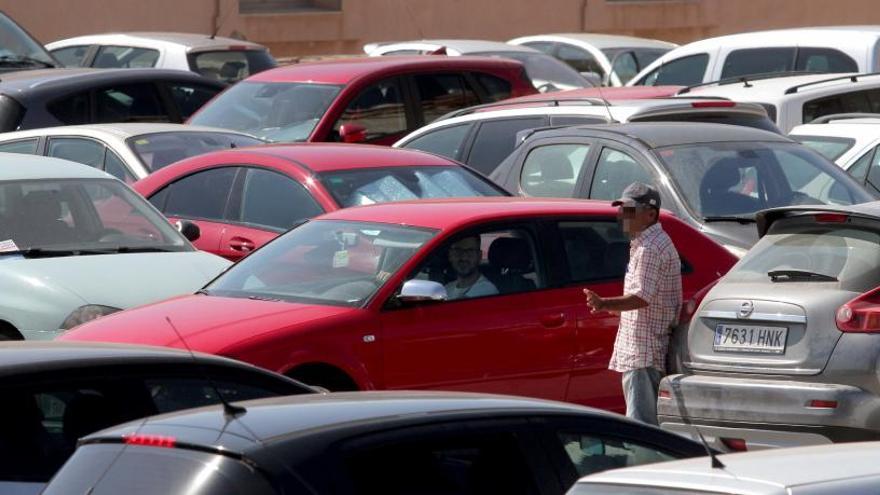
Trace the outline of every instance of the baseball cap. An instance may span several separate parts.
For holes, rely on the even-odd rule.
[[[644,206],[660,208],[660,193],[652,186],[639,182],[634,182],[625,188],[620,198],[612,202],[612,206],[618,206],[631,207]]]

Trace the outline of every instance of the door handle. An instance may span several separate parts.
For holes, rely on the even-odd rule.
[[[231,249],[238,251],[249,252],[255,249],[255,244],[251,240],[241,237],[236,236],[236,237],[231,238],[228,244]]]
[[[554,328],[559,327],[564,325],[565,321],[565,317],[564,313],[559,313],[555,314],[552,314],[541,316],[539,320],[541,325],[547,328]]]

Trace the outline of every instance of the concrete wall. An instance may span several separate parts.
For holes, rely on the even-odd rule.
[[[269,46],[277,57],[332,54],[360,53],[363,43],[385,40],[442,37],[463,37],[503,40],[522,35],[547,32],[588,31],[630,34],[682,43],[710,36],[751,30],[812,25],[849,24],[880,24],[880,0],[458,0],[342,0],[342,11],[242,15],[238,13],[238,0],[42,0],[31,2],[19,0],[0,0],[0,7],[43,42],[81,34],[111,31],[147,30],[209,32],[219,23],[221,35],[237,34]]]

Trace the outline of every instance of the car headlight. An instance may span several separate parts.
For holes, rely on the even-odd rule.
[[[742,258],[747,254],[748,250],[740,247],[726,244],[722,246],[738,258]]]
[[[122,310],[120,308],[98,305],[84,305],[73,311],[63,322],[60,328],[63,330],[68,330],[76,326]]]

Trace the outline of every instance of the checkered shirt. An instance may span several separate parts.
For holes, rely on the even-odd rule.
[[[630,258],[624,282],[624,294],[638,296],[649,304],[641,309],[622,312],[609,369],[622,372],[651,367],[664,372],[671,327],[676,323],[682,299],[680,258],[671,240],[658,222],[643,231],[630,244]]]

